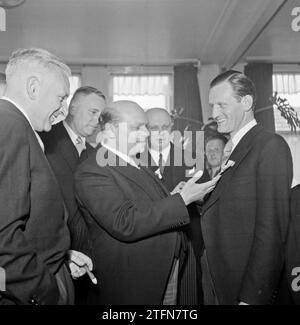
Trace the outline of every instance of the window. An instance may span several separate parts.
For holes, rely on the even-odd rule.
[[[173,96],[173,70],[162,68],[160,72],[160,67],[152,68],[143,67],[138,69],[138,73],[135,68],[131,68],[130,72],[123,71],[117,72],[113,71],[111,75],[111,97],[113,101],[120,100],[131,100],[136,102],[145,110],[154,107],[164,108],[170,112],[171,111]]]
[[[277,72],[273,74],[273,91],[276,91],[281,98],[286,98],[291,106],[294,108],[300,119],[300,72]],[[290,148],[292,154],[293,160],[294,173],[293,186],[300,183],[300,149],[300,130],[297,130],[297,133],[292,133],[289,126],[284,118],[281,116],[279,111],[275,108],[274,112],[275,124],[276,132],[283,136],[287,142]]]
[[[81,86],[81,75],[79,74],[73,74],[71,75],[73,76],[69,77],[70,87],[70,94],[67,100],[68,106],[70,102],[70,101],[73,96],[73,95],[77,89]]]
[[[274,73],[273,76],[273,91],[276,91],[281,98],[286,98],[291,106],[294,108],[300,118],[300,73]],[[289,132],[290,128],[285,119],[281,116],[279,111],[275,108],[274,113],[276,131]]]

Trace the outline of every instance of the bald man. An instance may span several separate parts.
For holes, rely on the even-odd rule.
[[[94,274],[101,279],[100,284],[90,289],[89,300],[91,304],[119,305],[140,304],[147,305],[176,304],[178,269],[182,248],[179,232],[182,227],[188,224],[190,220],[186,206],[195,200],[202,199],[204,195],[213,189],[217,179],[204,184],[195,184],[195,179],[187,182],[180,192],[173,195],[166,189],[155,175],[137,162],[136,155],[144,151],[148,135],[146,115],[141,107],[132,101],[117,101],[102,112],[100,118],[100,124],[103,131],[103,144],[79,166],[75,174],[75,188],[83,213],[88,225],[89,236],[92,241],[92,254],[96,265]]]

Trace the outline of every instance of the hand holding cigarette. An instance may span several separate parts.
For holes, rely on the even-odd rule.
[[[73,279],[77,279],[87,273],[93,283],[96,285],[98,282],[96,278],[92,272],[93,266],[92,260],[86,255],[80,252],[74,250],[70,250],[68,251],[69,259],[68,263],[71,273],[71,277],[72,275]]]

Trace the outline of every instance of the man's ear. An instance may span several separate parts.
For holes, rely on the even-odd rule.
[[[252,109],[253,103],[253,97],[249,95],[247,95],[243,97],[241,101],[243,105],[244,110],[246,111],[250,111]]]
[[[30,76],[27,80],[26,85],[26,89],[28,96],[31,100],[36,100],[39,93],[41,87],[41,83],[38,77],[34,76]]]

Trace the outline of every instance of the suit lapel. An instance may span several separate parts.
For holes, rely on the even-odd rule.
[[[63,124],[62,122],[57,125],[56,130],[57,131],[55,134],[57,143],[62,156],[73,172],[75,171],[79,158],[78,152],[77,151]]]
[[[238,167],[247,155],[251,149],[253,145],[253,139],[264,129],[260,125],[256,125],[243,137],[229,157],[229,161],[230,160],[234,161],[234,165],[226,170],[222,175],[216,187],[210,196],[208,200],[204,205],[203,210],[203,214],[217,201],[222,193],[227,187],[230,183],[231,179]]]

